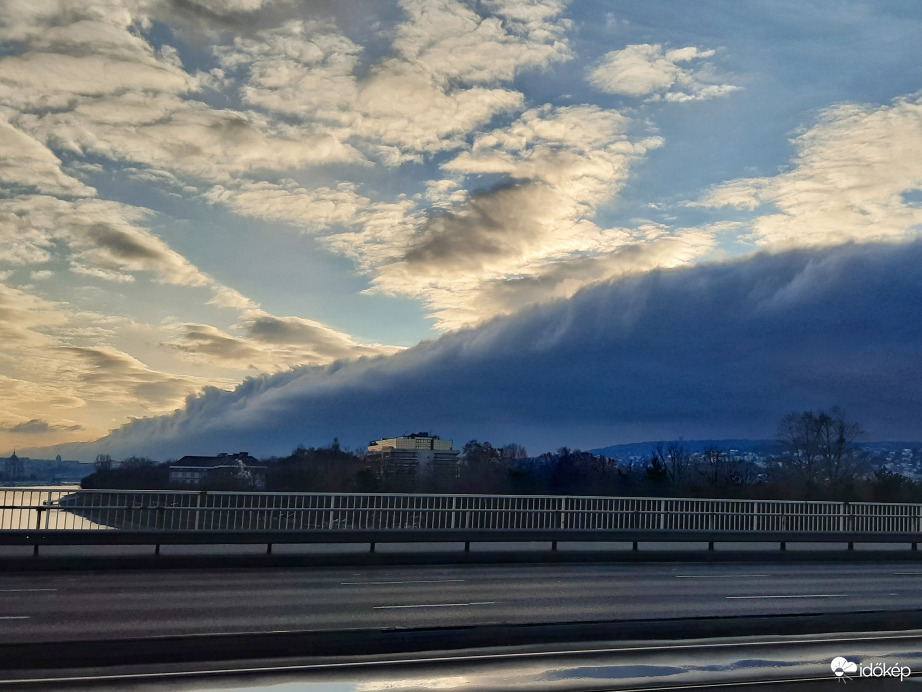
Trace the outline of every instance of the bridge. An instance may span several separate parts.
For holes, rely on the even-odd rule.
[[[416,689],[431,687],[444,676],[474,680],[480,689],[495,688],[495,680],[519,676],[522,687],[539,688],[561,676],[600,676],[585,683],[585,689],[627,689],[699,679],[686,665],[691,656],[721,682],[814,682],[819,689],[831,681],[828,661],[836,655],[922,667],[922,638],[922,571],[912,564],[922,553],[912,550],[922,538],[922,505],[907,504],[604,497],[0,489],[0,544],[7,553],[0,575],[0,687],[57,689],[63,679],[89,687],[207,677],[235,682],[241,675],[282,682],[378,679],[394,688],[417,676]],[[739,551],[731,561],[711,561],[734,551],[677,551],[669,564],[635,559],[665,551],[597,550],[612,557],[588,564],[568,541],[695,544],[766,543],[769,550]],[[207,559],[205,545],[272,544],[379,544],[378,554],[339,563],[328,553],[257,555],[238,561],[227,559],[233,548]],[[841,544],[895,543],[900,550],[837,550],[833,568],[810,550],[777,551],[789,542]],[[471,544],[532,542],[535,550],[501,548],[496,560],[464,560]],[[46,546],[78,557],[32,559],[28,546]],[[147,546],[186,545],[186,555],[168,557],[147,554]],[[427,561],[431,542],[454,542],[445,560]],[[412,552],[412,562],[386,560],[391,541]],[[100,560],[97,550],[145,554],[145,558]],[[610,680],[608,671],[617,676],[631,670],[639,679]],[[316,550],[291,545],[286,551]]]

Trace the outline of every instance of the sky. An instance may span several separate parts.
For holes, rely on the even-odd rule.
[[[371,439],[425,429],[458,440],[516,441],[536,453],[564,445],[583,448],[648,439],[770,437],[786,411],[842,405],[874,439],[920,439],[922,252],[922,8],[915,1],[766,2],[459,0],[6,0],[0,11],[0,447],[88,460],[100,452],[161,458],[244,449],[261,456],[340,439],[357,448]]]

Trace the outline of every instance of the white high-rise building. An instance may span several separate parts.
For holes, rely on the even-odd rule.
[[[427,432],[421,432],[399,437],[388,438],[372,441],[368,448],[368,461],[380,466],[382,477],[387,478],[400,475],[417,476],[429,474],[442,478],[454,478],[459,475],[460,461],[460,451],[452,449],[452,440],[444,440]]]

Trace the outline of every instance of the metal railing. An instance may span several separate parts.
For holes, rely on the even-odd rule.
[[[0,533],[28,531],[57,532],[75,531],[160,532],[321,532],[429,530],[579,532],[606,531],[768,533],[916,534],[922,531],[922,504],[613,497],[231,492],[0,489]]]

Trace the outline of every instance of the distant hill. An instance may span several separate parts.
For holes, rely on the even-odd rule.
[[[771,440],[725,439],[721,440],[673,440],[651,441],[614,445],[588,450],[589,452],[610,457],[625,458],[636,456],[649,456],[659,445],[665,450],[673,443],[679,444],[686,452],[696,453],[708,448],[717,448],[723,450],[737,450],[742,453],[754,453],[761,456],[769,456],[780,452],[780,447],[777,441]]]
[[[686,452],[696,453],[708,448],[715,448],[723,450],[736,450],[742,453],[753,453],[764,458],[780,454],[781,449],[778,440],[725,439],[723,440],[675,440],[653,441],[614,445],[587,450],[591,453],[611,457],[622,458],[650,456],[653,450],[660,446],[665,450],[673,443],[679,444]],[[898,452],[905,449],[922,449],[922,442],[892,441],[861,441],[858,446],[876,453],[887,452]]]

